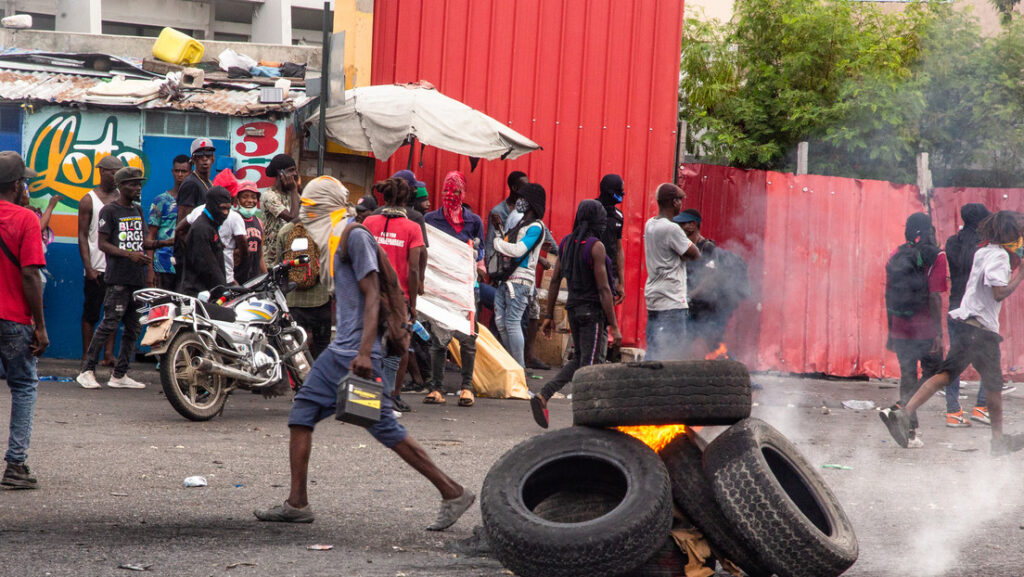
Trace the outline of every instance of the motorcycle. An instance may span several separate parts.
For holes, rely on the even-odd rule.
[[[275,266],[269,271],[240,286],[218,287],[209,295],[202,293],[199,298],[162,289],[148,288],[135,291],[134,298],[144,306],[138,309],[147,331],[141,344],[150,346],[150,355],[159,357],[161,383],[165,396],[178,413],[193,421],[207,421],[222,413],[228,397],[236,388],[267,394],[301,386],[312,365],[305,332],[290,315],[285,297],[296,286],[288,279],[291,268],[308,263],[308,255]]]

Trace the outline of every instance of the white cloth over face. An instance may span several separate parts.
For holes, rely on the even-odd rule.
[[[341,182],[331,176],[320,176],[309,182],[302,192],[299,219],[320,251],[320,279],[333,295],[334,290],[333,275],[333,257],[342,234],[349,221],[348,214],[348,190]]]

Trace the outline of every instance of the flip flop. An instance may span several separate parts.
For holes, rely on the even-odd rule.
[[[436,404],[440,405],[442,404],[446,404],[447,400],[443,397],[445,396],[436,397],[429,394],[423,398],[423,404]]]
[[[549,425],[549,414],[548,410],[544,405],[539,396],[535,396],[530,399],[530,403],[534,419],[538,425],[545,429],[547,429]]]
[[[467,396],[461,396],[461,392],[458,403],[458,406],[465,407],[469,407],[474,405],[475,399],[472,392],[467,389],[464,389],[464,392],[468,392],[470,394]]]

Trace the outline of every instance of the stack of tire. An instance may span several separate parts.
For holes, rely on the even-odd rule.
[[[536,436],[514,447],[500,458],[486,476],[481,495],[481,512],[492,550],[506,567],[521,577],[644,577],[682,575],[685,557],[673,562],[673,505],[702,533],[717,559],[727,559],[751,576],[826,577],[840,575],[856,561],[859,546],[849,519],[817,471],[783,435],[763,421],[751,417],[750,377],[745,365],[732,361],[682,361],[599,365],[580,369],[573,381],[573,427]],[[732,425],[702,450],[690,433],[677,436],[658,454],[637,439],[611,427],[667,424]]]

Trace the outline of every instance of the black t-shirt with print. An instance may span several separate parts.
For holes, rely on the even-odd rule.
[[[107,235],[109,242],[119,249],[131,252],[144,252],[143,243],[145,238],[146,224],[139,206],[126,207],[117,202],[110,202],[102,208],[99,215],[98,232]],[[124,285],[142,287],[145,283],[146,265],[133,263],[129,258],[106,254],[107,264],[104,279],[107,285]]]

